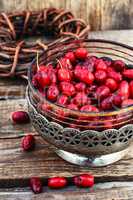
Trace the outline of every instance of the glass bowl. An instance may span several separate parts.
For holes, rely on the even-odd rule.
[[[81,165],[94,166],[103,166],[114,162],[122,158],[127,152],[130,145],[132,141],[133,135],[133,106],[128,107],[122,109],[114,107],[112,111],[108,112],[100,112],[96,113],[92,112],[83,112],[71,110],[55,104],[48,101],[32,84],[32,78],[35,73],[37,69],[36,61],[35,59],[28,71],[28,83],[27,96],[30,118],[31,116],[32,123],[35,128],[43,137],[46,140],[50,143],[55,146],[55,150],[57,154],[66,160],[72,163]],[[71,50],[74,50],[79,47],[84,47],[88,49],[90,55],[101,57],[109,57],[112,59],[120,59],[124,61],[130,69],[133,63],[133,48],[126,45],[115,42],[103,40],[92,40],[86,39],[84,40],[73,40],[66,42],[62,42],[52,46],[43,54],[39,56],[39,65],[43,64],[47,64],[54,63],[67,52]]]

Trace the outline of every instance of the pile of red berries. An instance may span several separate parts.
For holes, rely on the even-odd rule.
[[[68,178],[64,177],[55,177],[49,178],[45,181],[46,183],[45,185],[52,189],[60,189],[65,187],[69,185],[69,184],[74,185],[78,187],[82,187],[86,188],[91,187],[94,185],[94,176],[90,174],[82,174],[80,175]],[[43,185],[44,185],[39,177],[34,177],[30,179],[30,186],[33,192],[37,194],[37,193],[41,193],[43,189]]]
[[[47,100],[61,106],[68,108],[72,110],[78,110],[82,112],[94,112],[112,110],[117,107],[121,108],[133,105],[133,69],[129,69],[127,65],[121,60],[113,60],[107,57],[98,58],[94,56],[89,56],[87,49],[83,48],[79,48],[74,51],[69,52],[64,55],[64,57],[61,57],[56,64],[43,65],[39,66],[39,68],[32,80],[33,85],[40,91]]]

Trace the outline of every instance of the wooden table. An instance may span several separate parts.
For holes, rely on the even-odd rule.
[[[0,79],[0,199],[5,200],[5,199],[12,200],[29,200],[34,199],[42,200],[40,199],[57,200],[128,200],[133,200],[133,148],[131,148],[129,154],[122,160],[110,166],[99,168],[88,168],[76,166],[68,163],[59,158],[53,151],[49,144],[43,141],[41,137],[35,132],[32,126],[28,124],[23,126],[17,125],[12,125],[10,118],[11,112],[22,109],[27,110],[27,105],[25,99],[25,89],[27,83],[21,80],[10,80]],[[30,190],[28,186],[28,179],[33,176],[38,176],[42,178],[58,175],[72,176],[83,172],[91,172],[95,177],[96,183],[93,189],[78,189],[75,187],[70,186],[63,190],[50,190],[45,187],[44,192],[38,195],[34,195]],[[89,34],[91,38],[102,38],[120,41],[133,46],[133,30],[128,31],[119,31],[97,32]],[[37,143],[35,151],[28,153],[21,152],[20,144],[22,136],[30,132],[31,132],[36,136]]]

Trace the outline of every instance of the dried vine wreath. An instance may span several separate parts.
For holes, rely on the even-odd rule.
[[[45,9],[41,11],[36,12],[24,11],[20,13],[8,13],[10,14],[2,13],[0,15],[0,77],[7,77],[20,76],[26,79],[27,68],[33,59],[38,53],[40,54],[52,45],[56,45],[59,40],[63,41],[71,37],[81,38],[85,38],[88,34],[90,27],[81,19],[76,19],[70,11],[66,11],[61,9],[49,8],[50,9]],[[33,43],[26,42],[24,38],[32,36],[37,36],[39,35],[51,35],[54,41],[46,44],[40,40]]]

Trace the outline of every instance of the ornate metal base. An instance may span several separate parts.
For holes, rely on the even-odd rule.
[[[126,155],[129,149],[128,147],[127,149],[125,149],[121,151],[114,153],[109,154],[101,156],[97,156],[87,157],[81,155],[68,152],[63,150],[58,150],[60,149],[55,150],[56,154],[65,160],[73,164],[80,165],[80,166],[97,167],[105,166],[113,163],[119,160]]]

